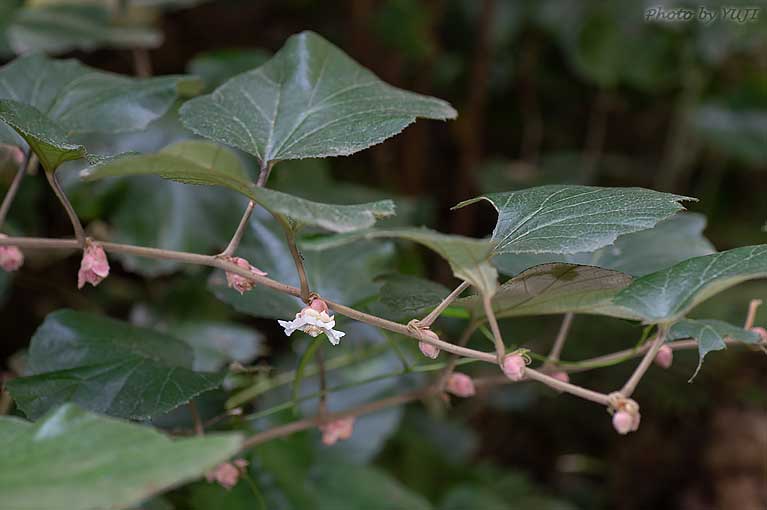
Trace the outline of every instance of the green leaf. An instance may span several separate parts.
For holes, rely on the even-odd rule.
[[[10,45],[17,54],[40,52],[57,53],[65,53],[75,50],[93,50],[101,47],[124,48],[143,48],[160,46],[163,34],[146,26],[119,24],[113,21],[108,8],[96,5],[84,5],[62,4],[37,6],[23,8],[15,13],[7,33]]]
[[[693,338],[698,342],[699,354],[699,362],[695,372],[690,379],[690,382],[695,378],[702,366],[704,358],[709,352],[726,349],[725,337],[746,343],[755,344],[759,342],[761,338],[759,334],[744,329],[719,320],[697,320],[685,319],[675,324],[669,331],[667,341],[689,338]]]
[[[58,124],[69,137],[86,133],[114,133],[141,130],[168,111],[183,92],[190,92],[199,85],[199,81],[183,76],[169,76],[146,79],[137,79],[101,71],[85,66],[74,60],[52,60],[40,54],[18,58],[0,69],[0,99],[11,99],[35,108]],[[17,144],[19,140],[11,133],[0,127],[0,142]]]
[[[596,314],[630,318],[630,314],[613,306],[611,300],[619,292],[631,283],[631,277],[623,273],[591,266],[557,263],[552,263],[533,267],[512,278],[499,287],[491,302],[498,318],[531,315],[560,314],[570,312],[584,314]],[[478,295],[455,300],[454,306],[462,306],[478,314],[482,314],[483,304]]]
[[[72,143],[62,128],[35,108],[12,100],[0,100],[0,120],[16,131],[27,143],[35,153],[46,171],[53,172],[64,162],[85,157],[86,153],[85,148],[81,145]]]
[[[233,152],[215,143],[191,140],[175,143],[154,154],[140,155],[124,155],[108,159],[82,171],[81,176],[87,179],[95,179],[111,176],[119,176],[153,174],[184,183],[227,187],[250,198],[274,214],[288,220],[292,228],[297,229],[303,226],[314,226],[337,232],[345,232],[370,227],[377,219],[394,215],[394,204],[390,199],[367,204],[347,205],[325,204],[306,200],[274,190],[257,187],[250,179],[240,161]]]
[[[151,428],[96,415],[68,403],[52,411],[36,425],[13,417],[0,417],[0,446],[4,454],[0,458],[0,492],[3,496],[3,507],[16,510],[32,510],[60,508],[64,506],[69,510],[91,510],[99,508],[123,508],[140,502],[151,495],[199,477],[237,452],[242,438],[235,434],[214,434],[199,438],[173,440]]]
[[[492,295],[497,286],[497,270],[489,263],[493,245],[487,241],[456,235],[443,234],[426,228],[393,228],[389,229],[372,229],[352,234],[331,236],[314,241],[310,245],[317,249],[322,249],[329,246],[338,246],[356,239],[394,238],[407,240],[421,244],[442,256],[449,264],[456,277],[469,283],[485,294]]]
[[[618,236],[650,228],[660,221],[669,217],[683,208],[678,202],[691,198],[639,188],[604,188],[583,186],[548,185],[519,191],[489,194],[459,203],[453,208],[459,208],[483,200],[490,202],[498,212],[498,221],[492,235],[496,254],[511,253],[574,253],[594,250],[613,243]]]
[[[258,49],[254,50],[244,49],[224,49],[204,52],[196,55],[187,66],[187,71],[191,74],[198,76],[204,80],[207,89],[213,89],[219,86],[234,76],[255,68],[261,65],[269,59],[269,55],[266,51]]]
[[[119,417],[141,419],[167,412],[220,385],[225,374],[191,371],[194,357],[191,347],[176,338],[105,317],[67,310],[51,313],[32,338],[26,368],[28,376],[15,379],[6,384],[10,393],[24,413],[32,419],[36,419],[53,407],[65,402],[75,402],[91,410]]]
[[[611,246],[607,246],[595,251],[575,254],[558,254],[554,253],[536,254],[505,254],[494,257],[493,262],[502,273],[515,275],[530,267],[545,263],[560,262],[591,265],[623,272],[635,276],[641,276],[664,269],[674,264],[693,257],[711,254],[716,251],[711,243],[701,234],[707,222],[704,215],[693,213],[680,213],[659,223],[653,228],[621,236]]]
[[[194,352],[194,360],[192,368],[196,371],[204,371],[211,372],[223,369],[229,362],[236,361],[243,364],[247,364],[260,355],[264,354],[266,349],[263,345],[263,335],[256,330],[231,322],[225,322],[201,320],[174,322],[167,327],[170,335],[183,341],[192,347]]]
[[[398,274],[385,275],[377,280],[383,282],[377,302],[371,305],[371,309],[378,315],[397,321],[406,321],[413,318],[419,318],[438,304],[450,293],[450,289],[438,283],[417,276]]]
[[[392,244],[363,241],[322,250],[304,247],[302,253],[310,287],[314,291],[327,298],[345,304],[353,305],[376,294],[379,288],[373,281],[378,275],[391,270],[391,263],[394,253]],[[248,229],[237,251],[238,255],[245,258],[255,266],[267,272],[271,278],[297,287],[298,279],[294,263],[286,245],[284,233],[275,220],[256,210],[251,218]],[[243,313],[258,317],[284,319],[299,311],[303,306],[300,299],[259,286],[241,295],[227,286],[221,273],[211,279],[211,287],[218,298],[230,304]]]
[[[615,297],[614,304],[639,317],[647,323],[669,323],[678,320],[698,304],[712,296],[728,288],[748,280],[767,277],[767,245],[754,245],[730,250],[710,255],[689,259],[664,270],[639,278]]]
[[[351,59],[339,49],[315,33],[303,32],[289,38],[284,47],[263,66],[233,78],[210,94],[187,102],[181,109],[181,118],[186,127],[201,136],[239,148],[255,156],[262,162],[296,159],[348,155],[376,144],[400,132],[418,117],[444,120],[456,117],[456,111],[447,103],[441,100],[404,91],[386,84]]]

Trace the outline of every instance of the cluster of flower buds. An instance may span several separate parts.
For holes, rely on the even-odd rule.
[[[241,294],[252,289],[256,284],[253,280],[236,273],[226,272],[226,278],[228,287],[233,288]],[[246,259],[238,257],[222,257],[225,259],[235,264],[239,267],[257,276],[266,276],[267,273],[251,265]]]
[[[0,267],[5,271],[9,272],[18,270],[23,265],[24,257],[20,249],[16,246],[0,246]],[[5,238],[8,236],[0,233],[0,237]]]
[[[329,446],[334,444],[339,440],[345,440],[350,438],[353,432],[353,428],[355,420],[355,417],[347,417],[320,425],[319,428],[322,433],[322,441],[324,444]]]
[[[640,424],[641,416],[639,412],[639,406],[634,400],[624,397],[619,393],[610,394],[610,406],[608,410],[612,413],[612,422],[613,426],[618,433],[622,435],[638,430]]]
[[[217,483],[226,489],[229,490],[235,486],[238,482],[240,477],[244,472],[248,464],[248,462],[244,459],[237,459],[232,462],[226,462],[218,465],[213,470],[206,474],[206,480],[210,483]]]
[[[321,299],[316,297],[310,301],[310,305],[304,308],[296,314],[294,321],[283,321],[279,320],[278,322],[285,330],[286,336],[291,336],[294,331],[302,331],[313,337],[316,337],[321,334],[325,334],[333,346],[337,345],[346,333],[333,329],[335,325],[334,317],[328,313],[328,305]]]
[[[80,268],[78,272],[78,288],[81,289],[87,282],[96,287],[109,274],[110,268],[106,255],[102,247],[97,243],[87,238]]]

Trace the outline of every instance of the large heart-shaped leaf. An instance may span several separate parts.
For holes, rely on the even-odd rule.
[[[52,5],[38,5],[20,9],[14,13],[7,29],[7,35],[10,45],[16,53],[46,52],[59,54],[75,50],[91,50],[101,47],[130,48],[158,46],[162,40],[162,34],[146,26],[119,24],[112,21],[108,7],[98,5],[54,4]]]
[[[729,338],[746,343],[755,344],[759,342],[761,338],[759,334],[744,329],[719,320],[694,320],[686,319],[675,324],[670,330],[667,337],[668,341],[687,338],[693,338],[698,342],[699,354],[699,362],[697,368],[690,381],[695,378],[701,367],[705,356],[712,351],[722,350],[726,348],[725,338]]]
[[[706,256],[696,257],[677,264],[667,269],[639,278],[615,297],[614,304],[641,318],[648,323],[669,323],[677,320],[702,301],[730,287],[747,280],[767,277],[767,244],[738,248]]]
[[[82,145],[72,143],[62,128],[35,108],[16,101],[0,99],[0,120],[19,134],[39,158],[40,162],[45,170],[51,172],[64,162],[79,159],[85,157],[86,151]]]
[[[239,192],[257,202],[275,215],[288,219],[291,227],[314,226],[337,232],[346,232],[372,226],[376,220],[394,214],[394,202],[387,200],[367,204],[349,205],[325,204],[306,200],[284,193],[269,189],[257,187],[250,179],[241,162],[234,153],[217,144],[205,141],[190,140],[172,144],[156,154],[138,155],[124,155],[108,159],[82,171],[81,176],[87,179],[97,179],[101,177],[152,174],[184,183],[223,186]]]
[[[87,412],[69,403],[52,411],[39,422],[34,424],[12,417],[0,417],[0,444],[3,454],[0,458],[0,491],[4,508],[16,510],[33,510],[63,508],[70,510],[91,510],[103,508],[124,508],[138,503],[156,493],[196,478],[236,453],[242,438],[236,434],[217,434],[204,437],[174,440],[146,426],[128,423]]]
[[[378,287],[374,280],[377,276],[390,270],[394,252],[391,244],[361,241],[356,243],[325,249],[301,249],[310,287],[314,291],[327,298],[348,305],[353,305],[377,293]],[[249,228],[236,253],[268,273],[270,277],[279,281],[297,286],[298,278],[295,266],[286,244],[284,233],[276,222],[263,213],[256,211],[250,220]],[[300,299],[259,286],[242,295],[227,287],[222,276],[212,278],[211,286],[217,297],[234,306],[237,310],[258,317],[286,319],[300,310],[303,306]]]
[[[659,223],[653,228],[621,236],[612,245],[601,248],[595,251],[573,254],[546,253],[542,254],[519,254],[513,253],[498,255],[493,260],[494,265],[503,273],[514,275],[536,265],[554,262],[560,262],[591,265],[619,271],[635,276],[643,276],[666,268],[674,264],[693,257],[711,254],[716,251],[712,244],[702,234],[706,224],[705,216],[694,213],[681,213]]]
[[[187,128],[204,137],[239,148],[255,156],[262,162],[283,160],[348,155],[374,145],[400,132],[419,117],[444,120],[456,117],[456,111],[445,101],[401,90],[387,84],[352,60],[339,49],[315,33],[303,32],[292,37],[267,63],[256,69],[234,77],[212,93],[187,102],[181,109],[181,119]]]
[[[497,317],[507,317],[531,315],[560,314],[569,312],[585,314],[597,314],[631,318],[630,313],[612,306],[611,300],[619,292],[631,283],[631,277],[623,273],[606,269],[590,266],[559,263],[551,263],[533,267],[510,279],[498,288],[492,302]],[[477,314],[482,314],[483,304],[477,295],[456,300],[453,306],[462,306]]]
[[[362,239],[391,238],[404,239],[424,245],[441,256],[449,263],[454,275],[458,278],[466,281],[478,289],[483,294],[492,295],[497,286],[497,270],[489,263],[492,252],[493,244],[488,241],[456,235],[443,234],[426,228],[392,228],[390,229],[372,229],[356,233],[332,236],[312,242],[310,245],[317,249],[330,246],[340,246],[353,240]]]
[[[89,409],[111,415],[130,418],[145,418],[171,410],[200,394],[218,387],[223,380],[224,373],[193,372],[194,353],[188,345],[176,338],[105,317],[67,310],[51,313],[32,338],[26,368],[28,376],[12,380],[6,385],[19,406],[30,418],[35,419],[53,407],[65,402],[75,402]]]
[[[639,188],[604,188],[584,186],[548,185],[519,191],[489,194],[462,202],[454,207],[459,208],[483,200],[489,201],[498,211],[498,221],[492,235],[496,254],[511,253],[575,253],[594,250],[613,243],[618,236],[650,228],[684,208],[678,203],[691,198]]]
[[[181,76],[170,76],[147,79],[137,79],[96,70],[81,64],[74,60],[53,60],[41,55],[33,55],[18,58],[0,69],[0,99],[11,99],[35,108],[57,123],[68,136],[86,133],[116,133],[143,129],[150,123],[167,112],[182,93],[190,93],[199,88],[199,81]],[[19,140],[12,132],[0,126],[0,142],[18,144]]]

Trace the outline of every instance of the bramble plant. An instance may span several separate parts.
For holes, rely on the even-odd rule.
[[[767,277],[767,244],[716,252],[702,235],[703,217],[682,211],[689,197],[646,189],[553,185],[484,194],[455,205],[459,209],[487,201],[497,212],[497,222],[489,239],[470,238],[408,225],[397,217],[394,199],[349,204],[339,192],[317,190],[316,201],[270,187],[270,177],[292,170],[290,161],[351,155],[388,140],[419,119],[449,121],[459,114],[445,101],[391,87],[316,33],[304,32],[291,37],[272,58],[202,95],[202,85],[192,76],[130,78],[39,55],[21,56],[0,70],[0,138],[18,171],[0,207],[1,226],[25,177],[39,166],[72,225],[74,236],[66,239],[23,237],[6,228],[0,242],[0,264],[7,273],[20,269],[26,256],[40,250],[77,254],[82,261],[72,287],[110,286],[110,267],[118,259],[125,270],[152,277],[176,271],[183,265],[213,268],[208,287],[221,301],[250,316],[275,320],[300,353],[292,366],[268,368],[250,362],[260,354],[253,332],[230,324],[229,339],[221,345],[203,321],[190,329],[147,320],[130,323],[80,311],[59,310],[49,314],[32,338],[22,375],[5,382],[7,391],[26,418],[0,417],[0,495],[11,508],[51,508],[61,501],[70,501],[69,509],[129,507],[171,487],[203,477],[231,489],[244,477],[256,495],[262,490],[249,474],[248,451],[303,430],[314,430],[326,446],[350,440],[361,416],[412,402],[471,397],[492,386],[537,383],[600,406],[618,434],[627,434],[640,428],[640,403],[631,397],[653,363],[668,369],[677,350],[698,349],[700,370],[706,354],[736,343],[766,350],[767,332],[753,324],[759,300],[753,300],[744,325],[687,317],[704,300],[747,280]],[[85,226],[67,195],[86,192],[86,184],[60,182],[59,168],[70,162],[82,162],[81,181],[106,188],[150,175],[196,187],[184,200],[200,200],[193,217],[178,219],[193,226],[181,245],[171,224],[152,247],[95,221]],[[645,331],[634,348],[578,361],[560,360],[573,318],[580,314],[600,315],[643,325]],[[154,153],[100,153],[87,141],[143,130],[169,116],[182,101],[177,115],[187,132]],[[458,283],[452,291],[433,282],[389,271],[396,253],[391,242],[420,244],[444,258]],[[503,337],[501,323],[509,317],[550,316],[562,326],[549,352],[538,352]],[[624,386],[605,393],[570,381],[570,375],[619,363],[637,364]],[[172,438],[157,430],[165,413],[186,405],[194,417],[195,437]],[[347,408],[332,408],[327,398],[342,389],[370,385],[388,379],[398,382]],[[223,234],[205,207],[213,201],[226,202],[243,215]],[[227,400],[204,420],[196,408],[211,391],[224,388]],[[382,374],[371,361],[383,353],[394,355],[402,365]],[[403,508],[422,508],[412,495],[401,493]],[[331,376],[356,368],[366,377],[341,379]],[[465,368],[476,361],[489,365],[483,376]],[[466,346],[473,337],[488,339],[485,350]],[[139,218],[144,197],[135,194],[134,213]],[[339,470],[363,484],[362,474]],[[141,217],[150,224],[170,219]],[[463,332],[450,337],[457,322]]]

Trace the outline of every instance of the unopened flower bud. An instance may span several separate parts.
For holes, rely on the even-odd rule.
[[[751,328],[751,331],[756,333],[761,337],[761,341],[763,342],[767,342],[767,330],[763,327],[755,327]]]
[[[226,462],[218,465],[213,470],[206,474],[206,480],[211,483],[214,482],[229,490],[237,484],[240,476],[248,464],[246,460],[242,459],[237,459],[232,462],[234,463]]]
[[[108,276],[110,268],[106,255],[102,247],[97,243],[87,239],[78,275],[78,289],[82,288],[86,282],[96,287],[102,280]]]
[[[670,346],[666,345],[661,346],[656,355],[654,361],[657,365],[667,370],[672,364],[673,360],[673,351]]]
[[[314,298],[310,303],[309,307],[318,312],[325,312],[327,313],[329,309],[326,302],[319,298]]]
[[[446,384],[446,391],[456,396],[465,398],[473,396],[475,393],[475,387],[472,379],[468,375],[461,373],[452,373],[450,376]]]
[[[524,377],[526,363],[524,358],[518,354],[511,354],[504,357],[502,369],[505,375],[512,381],[521,381]]]
[[[24,257],[20,249],[16,246],[10,245],[12,246],[0,246],[0,267],[7,272],[16,271],[23,265]],[[8,237],[3,234],[0,234],[0,237]]]
[[[353,416],[333,421],[320,426],[319,428],[322,433],[322,441],[324,444],[329,446],[334,444],[339,440],[344,440],[348,439],[352,436],[355,419]]]
[[[226,272],[226,278],[228,287],[233,288],[241,294],[252,289],[255,285],[254,281],[239,274],[230,272]],[[246,259],[238,257],[228,257],[227,259],[241,268],[257,276],[265,276],[268,274],[251,265]]]
[[[632,417],[628,412],[624,411],[619,411],[613,414],[612,422],[615,429],[618,433],[624,435],[631,431],[632,431],[633,423],[634,421]]]
[[[430,343],[422,341],[418,345],[420,350],[422,354],[428,358],[432,359],[436,359],[440,353],[440,349],[436,346]],[[433,340],[439,340],[438,335],[429,329],[419,329],[420,333],[424,336],[429,338]]]

